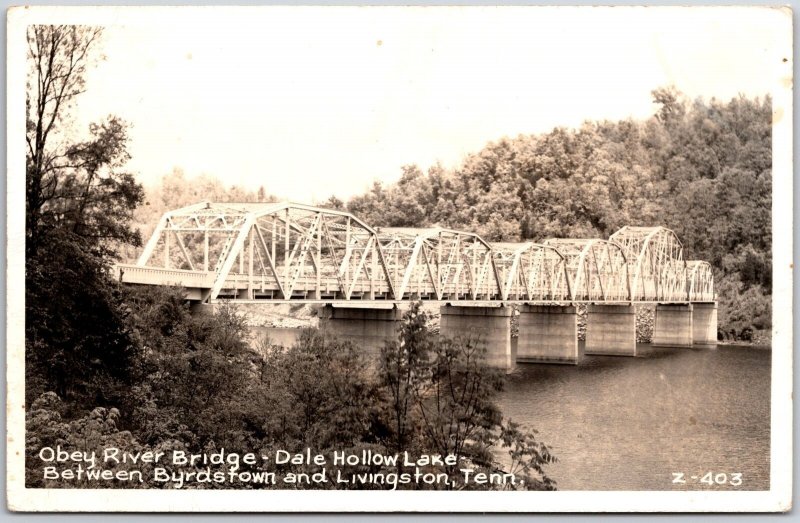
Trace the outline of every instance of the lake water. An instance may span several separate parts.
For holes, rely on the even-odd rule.
[[[769,490],[771,350],[742,346],[720,346],[715,349],[658,348],[640,344],[637,357],[585,356],[580,365],[521,364],[509,375],[499,402],[504,415],[538,432],[538,439],[548,444],[559,461],[547,467],[547,474],[557,482],[558,490],[669,490],[704,489]],[[274,344],[292,345],[299,331],[295,329],[263,329],[261,333],[268,332]],[[709,485],[699,482],[710,471],[714,477],[723,472],[730,483],[734,473],[741,473],[741,485]],[[673,473],[684,473],[685,484],[673,484]]]
[[[577,366],[537,364],[522,364],[509,376],[500,403],[505,416],[539,431],[538,438],[549,445],[559,461],[546,470],[560,490],[633,490],[712,489],[769,490],[770,389],[771,350],[738,346],[720,346],[714,349],[656,348],[642,343],[639,357],[588,356]],[[741,486],[709,486],[698,482],[707,472],[726,473],[730,482],[732,473],[742,473]],[[672,484],[673,472],[684,472],[687,484]]]

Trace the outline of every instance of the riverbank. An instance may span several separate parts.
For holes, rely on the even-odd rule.
[[[752,349],[763,350],[772,350],[771,344],[767,341],[761,341],[757,342],[749,341],[718,341],[718,346],[732,347],[736,347]]]

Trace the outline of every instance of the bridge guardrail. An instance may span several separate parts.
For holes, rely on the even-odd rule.
[[[135,265],[131,264],[117,264],[114,268],[114,275],[115,279],[127,283],[147,284],[156,285],[180,285],[186,287],[192,287],[203,288],[208,287],[213,283],[215,276],[215,272],[194,271]]]

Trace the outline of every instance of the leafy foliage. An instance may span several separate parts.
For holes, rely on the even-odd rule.
[[[29,382],[26,392],[30,401],[49,389],[55,391],[63,398],[77,401],[85,406],[118,402],[135,375],[134,362],[138,354],[136,345],[132,343],[128,314],[118,286],[108,279],[102,262],[85,250],[83,241],[68,232],[51,231],[35,258],[28,258],[26,277],[26,378]]]
[[[459,464],[444,467],[456,486],[465,461],[478,471],[489,473],[502,471],[517,474],[524,481],[516,487],[537,490],[555,489],[555,483],[545,474],[544,467],[555,461],[547,446],[535,440],[535,432],[525,430],[510,420],[504,420],[494,400],[504,382],[499,370],[488,367],[485,361],[486,349],[479,339],[434,337],[428,328],[428,317],[417,301],[404,315],[398,342],[386,344],[381,354],[381,383],[389,392],[389,424],[393,429],[390,441],[394,449],[412,454],[427,453],[456,456]],[[509,460],[498,459],[498,450],[506,448]],[[462,484],[459,488],[473,488],[471,484]],[[510,482],[504,488],[515,488]]]
[[[128,161],[126,123],[112,115],[104,122],[91,124],[88,140],[74,141],[70,123],[70,110],[84,89],[86,71],[95,58],[95,49],[102,33],[99,28],[79,26],[30,26],[27,31],[29,72],[26,102],[27,111],[26,190],[26,255],[35,256],[45,237],[54,229],[71,232],[86,241],[85,248],[100,256],[112,255],[117,242],[140,245],[139,233],[128,225],[133,211],[143,198],[142,188],[135,181],[132,175],[118,170]]]
[[[133,452],[182,450],[195,453],[223,449],[237,453],[273,454],[278,449],[299,454],[308,448],[331,457],[335,451],[354,453],[369,450],[386,455],[453,454],[460,464],[443,469],[456,481],[452,485],[405,484],[398,488],[476,488],[457,481],[466,465],[478,472],[514,472],[522,482],[515,485],[481,485],[485,488],[553,489],[555,484],[544,472],[546,465],[555,461],[546,446],[536,440],[534,434],[503,418],[493,399],[502,386],[502,376],[485,365],[479,343],[435,337],[427,328],[427,317],[417,302],[405,316],[399,337],[382,351],[377,368],[354,344],[328,337],[323,330],[305,329],[291,349],[265,344],[255,349],[248,345],[242,315],[226,304],[211,312],[191,314],[178,289],[125,289],[130,341],[139,350],[138,364],[130,394],[115,397],[117,407],[80,408],[75,400],[64,402],[52,391],[33,400],[27,414],[28,482],[30,486],[77,486],[73,481],[42,480],[41,463],[35,454],[44,446],[101,453],[105,445]],[[339,467],[343,474],[400,472],[402,461],[395,466],[362,464]],[[277,467],[280,478],[296,472],[315,473],[320,468],[310,464],[288,464]],[[382,488],[379,484],[330,483],[321,488]],[[166,488],[171,484],[150,482],[151,468],[144,467],[145,487]],[[225,483],[210,488],[255,488]],[[108,482],[100,486],[125,488],[126,482]],[[427,466],[427,472],[444,472],[441,468]]]
[[[53,390],[80,408],[117,401],[135,376],[136,345],[131,343],[126,311],[118,287],[108,278],[108,262],[119,244],[140,245],[140,238],[129,222],[134,209],[142,200],[142,190],[131,175],[119,170],[127,160],[125,123],[112,115],[106,122],[90,125],[88,140],[78,141],[72,136],[70,113],[77,96],[84,91],[86,70],[96,59],[96,45],[101,36],[101,29],[81,26],[30,26],[27,31],[29,72],[26,102],[27,113],[26,186],[26,359],[27,397],[30,402],[43,392]]]
[[[428,316],[421,309],[419,303],[414,303],[404,315],[399,340],[386,344],[381,350],[379,376],[388,393],[393,445],[394,450],[398,452],[413,446],[414,442],[409,440],[414,433],[415,426],[421,422],[413,409],[416,399],[420,397],[421,389],[430,378],[430,370],[426,364],[433,346],[433,342],[427,329]]]

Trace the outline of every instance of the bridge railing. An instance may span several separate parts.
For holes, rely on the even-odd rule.
[[[125,283],[180,286],[194,288],[208,288],[213,284],[215,276],[214,272],[183,270],[125,264],[117,264],[114,268],[114,278]]]

